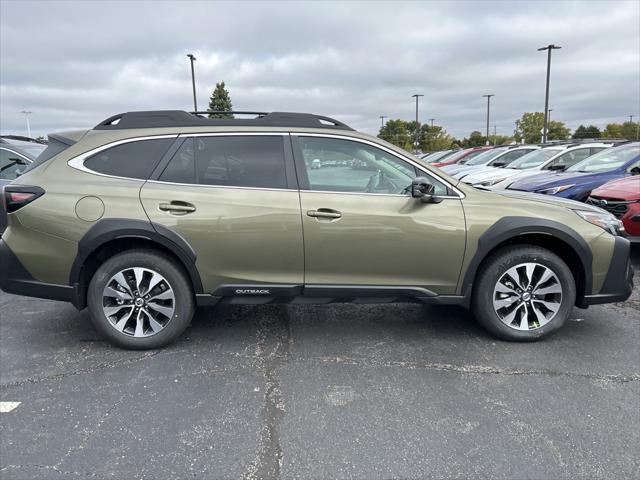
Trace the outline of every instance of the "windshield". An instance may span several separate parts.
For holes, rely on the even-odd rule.
[[[509,167],[515,169],[527,169],[536,167],[542,165],[546,161],[557,154],[563,150],[559,149],[541,149],[528,153],[524,155],[520,158],[511,163]]]
[[[485,152],[477,156],[471,160],[465,163],[465,165],[483,165],[487,163],[499,155],[501,155],[508,150],[504,148],[499,148],[497,149],[493,149]]]
[[[430,163],[434,163],[439,162],[452,156],[458,153],[458,150],[453,150],[445,153],[437,158],[434,158],[430,157],[424,160]]]
[[[458,162],[460,164],[465,164],[471,160],[473,158],[474,158],[483,153],[486,153],[486,150],[478,150],[467,155]]]
[[[423,160],[430,163],[434,162],[452,152],[449,150],[445,150],[447,151],[441,151],[432,153],[425,157],[423,157]]]
[[[640,154],[640,145],[636,144],[631,146],[607,149],[591,156],[567,169],[566,172],[599,172],[612,170],[621,167],[627,162]]]

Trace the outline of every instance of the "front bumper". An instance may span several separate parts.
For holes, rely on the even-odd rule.
[[[583,308],[591,305],[626,301],[631,295],[633,288],[633,269],[631,265],[630,254],[630,243],[626,238],[620,237],[615,237],[615,241],[613,254],[605,280],[601,289],[598,294],[584,296],[584,297],[578,306]]]
[[[0,238],[0,290],[8,293],[26,296],[71,302],[76,306],[80,305],[76,288],[66,285],[50,284],[38,281],[29,273],[6,243]]]

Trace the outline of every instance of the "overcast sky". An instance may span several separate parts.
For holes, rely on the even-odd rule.
[[[562,120],[572,128],[582,123],[606,124],[640,114],[640,1],[520,2],[269,2],[150,1],[146,2],[102,1],[45,2],[0,0],[0,130],[4,133],[26,134],[25,117],[18,112],[30,109],[33,135],[91,126],[116,113],[133,110],[193,108],[188,53],[195,53],[198,106],[205,109],[215,82],[226,81],[236,110],[303,111],[333,116],[364,132],[377,133],[381,115],[411,120],[415,115],[413,93],[425,94],[420,103],[421,122],[433,117],[457,138],[485,128],[486,102],[482,94],[493,93],[491,122],[500,134],[512,134],[515,119],[525,111],[543,111],[546,53],[535,50],[552,42],[564,48],[553,52],[550,107],[553,119]]]

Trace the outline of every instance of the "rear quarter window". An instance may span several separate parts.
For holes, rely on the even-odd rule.
[[[163,138],[134,141],[118,145],[99,152],[87,158],[84,162],[85,167],[98,173],[114,176],[146,180],[173,142],[175,138]]]

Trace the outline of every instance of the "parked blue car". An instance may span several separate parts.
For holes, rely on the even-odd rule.
[[[592,190],[612,180],[627,176],[640,174],[640,142],[635,142],[607,149],[591,156],[567,169],[566,171],[545,173],[529,177],[511,184],[507,189],[532,192],[557,196],[585,202]]]

